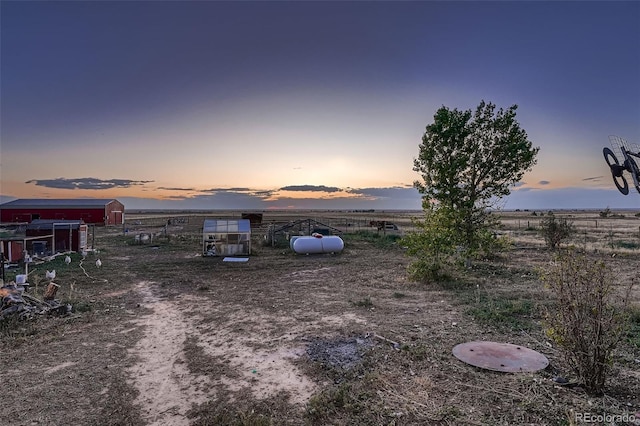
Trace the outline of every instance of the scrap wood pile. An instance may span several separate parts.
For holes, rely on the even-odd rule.
[[[36,315],[51,313],[65,314],[71,312],[71,305],[62,305],[59,300],[55,299],[55,295],[59,287],[59,285],[52,282],[48,284],[44,294],[43,301],[27,293],[28,283],[26,286],[23,284],[18,285],[13,282],[0,287],[0,296],[1,300],[0,307],[0,321],[8,318],[27,319],[33,318]]]

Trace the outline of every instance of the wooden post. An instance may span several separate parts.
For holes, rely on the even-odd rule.
[[[0,263],[1,273],[2,285],[4,285],[5,279],[4,257],[4,242],[0,240]],[[11,245],[10,241],[8,244]]]
[[[29,272],[28,273],[29,266],[28,268],[29,261],[28,263],[29,255],[27,250],[24,250],[23,253],[24,272],[24,273],[28,278]],[[26,242],[25,245],[26,247]]]

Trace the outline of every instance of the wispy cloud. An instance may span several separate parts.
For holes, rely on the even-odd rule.
[[[288,191],[321,192],[339,192],[343,190],[336,187],[328,187],[324,185],[291,185],[280,188],[281,191]]]
[[[540,185],[549,185],[550,183],[550,181],[542,180],[537,183]]]
[[[188,188],[170,187],[158,187],[157,189],[161,190],[176,191],[183,191],[187,192],[196,190],[193,188]]]
[[[526,185],[526,182],[518,181],[520,182],[517,182],[511,185],[514,188],[518,188],[523,186]]]
[[[164,197],[160,200],[146,200],[130,198],[133,208],[161,208],[174,204],[184,209],[207,209],[226,208],[249,209],[285,209],[289,208],[306,209],[406,209],[415,210],[420,209],[421,199],[419,192],[411,185],[400,185],[391,187],[375,188],[340,188],[322,185],[293,185],[271,190],[249,188],[210,188],[193,194],[179,193]],[[331,193],[331,197],[320,197],[322,192]],[[296,192],[295,197],[290,192]]]
[[[261,197],[270,197],[277,191],[273,190],[259,190],[251,192],[253,195]]]
[[[602,176],[596,176],[592,177],[584,178],[583,181],[598,181],[602,179],[604,177]]]
[[[77,189],[100,190],[118,188],[128,188],[134,186],[140,186],[154,181],[144,181],[125,179],[110,179],[106,180],[88,177],[90,178],[67,178],[45,179],[35,179],[24,182],[26,183],[49,188],[62,189],[68,189],[70,190]]]
[[[228,206],[234,206],[234,208],[264,208],[264,203],[268,197],[264,195],[257,195],[252,191],[229,191],[218,191],[213,193],[201,194],[188,197],[183,200],[185,205],[212,208],[228,208]]]
[[[234,187],[230,188],[212,188],[203,190],[200,192],[207,193],[214,193],[233,192],[239,192],[244,193],[249,192],[253,192],[253,190],[249,188],[243,187]]]
[[[350,188],[348,191],[349,193],[377,199],[403,199],[419,197],[419,192],[411,186],[404,186],[402,187],[381,187],[377,188],[373,187],[369,188]]]
[[[206,197],[238,197],[246,199],[246,197],[253,198],[260,200],[266,199],[272,196],[277,190],[269,190],[255,189],[243,187],[224,188],[218,187],[216,188],[212,188],[201,190],[181,188],[175,189],[178,191],[185,191],[196,192],[196,194],[188,195],[176,195],[165,197],[163,198],[170,198],[184,200],[203,200],[208,198]]]
[[[160,200],[171,200],[182,201],[190,198],[183,195],[167,195],[169,196],[165,196]]]

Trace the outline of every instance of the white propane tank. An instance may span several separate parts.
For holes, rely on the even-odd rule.
[[[301,236],[297,235],[295,236],[291,236],[290,239],[290,246],[291,250],[294,250],[294,242]]]
[[[308,236],[302,236],[295,239],[293,243],[293,249],[296,253],[301,254],[333,253],[342,251],[344,247],[344,242],[339,236],[324,236],[320,237]]]

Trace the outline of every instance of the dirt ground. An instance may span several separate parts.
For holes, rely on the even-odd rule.
[[[411,283],[406,274],[410,259],[397,243],[356,234],[344,236],[345,248],[340,254],[296,255],[286,246],[263,246],[260,230],[254,236],[252,255],[247,263],[231,263],[201,255],[201,217],[191,217],[189,223],[163,228],[164,216],[128,215],[132,229],[95,228],[95,248],[84,260],[76,253],[68,266],[60,258],[32,267],[28,280],[36,293],[45,286],[44,270],[57,269],[58,298],[75,306],[68,316],[48,316],[4,326],[0,335],[0,356],[5,410],[0,423],[14,425],[281,425],[576,424],[576,414],[640,416],[640,340],[624,340],[616,354],[607,392],[603,397],[590,397],[578,386],[563,386],[553,381],[558,375],[573,380],[556,346],[544,336],[540,308],[549,297],[535,272],[549,264],[551,255],[538,236],[525,232],[523,222],[512,228],[513,248],[498,260],[476,263],[467,276],[436,284]],[[549,368],[533,373],[503,374],[466,365],[451,354],[455,344],[477,340],[519,344],[543,353],[550,361]],[[590,257],[605,259],[622,283],[639,273],[639,251],[613,248],[589,249]],[[506,319],[496,318],[500,300],[529,304],[527,309],[508,309]],[[159,233],[151,244],[134,244],[133,234],[145,228]],[[366,223],[366,218],[343,216],[344,224]],[[637,287],[633,303],[640,302]]]

